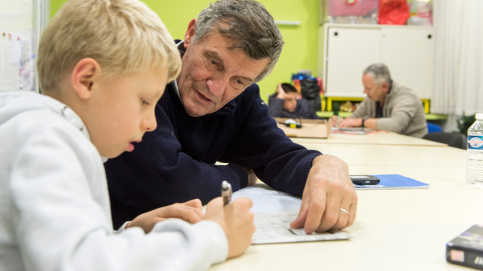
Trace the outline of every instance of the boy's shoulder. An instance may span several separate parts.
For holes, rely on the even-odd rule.
[[[12,92],[8,92],[0,93],[0,112],[3,115],[13,114],[25,111],[41,109],[52,109],[62,107],[62,103],[54,99],[44,95],[37,93],[33,92],[21,91],[16,91]]]
[[[39,127],[56,126],[63,130],[69,130],[73,128],[77,130],[87,132],[83,123],[78,115],[72,110],[64,104],[52,98],[41,94],[30,92],[22,92],[14,92],[0,93],[0,127],[3,125],[15,125],[10,128],[15,127],[17,132],[23,132],[35,129]],[[16,131],[10,129],[11,133]],[[71,122],[74,126],[68,124]]]

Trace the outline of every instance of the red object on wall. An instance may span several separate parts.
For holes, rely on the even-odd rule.
[[[376,11],[378,7],[378,0],[358,0],[360,1],[354,0],[329,0],[329,16],[366,16],[372,12]]]
[[[318,93],[322,94],[324,93],[323,82],[322,84],[322,79],[321,77],[317,77],[317,83],[320,88],[320,92]]]
[[[298,79],[293,79],[293,84],[294,86],[297,90],[299,94],[301,93],[301,89],[300,80]]]
[[[409,17],[410,14],[408,5],[406,0],[380,0],[379,5],[378,24],[397,25],[404,25]]]

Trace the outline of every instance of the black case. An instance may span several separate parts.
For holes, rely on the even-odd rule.
[[[380,180],[380,179],[374,176],[370,175],[352,175],[348,176],[350,177],[354,185],[374,185],[379,184]]]
[[[446,244],[446,258],[449,263],[451,263],[481,270],[483,270],[483,225],[478,225],[474,225],[464,232]]]

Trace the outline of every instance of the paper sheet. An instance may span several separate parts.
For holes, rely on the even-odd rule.
[[[297,216],[299,210],[280,213],[264,213],[255,214],[254,222],[257,228],[252,240],[252,244],[261,244],[282,243],[299,242],[322,241],[340,240],[349,239],[350,235],[341,231],[334,232],[316,233],[308,235],[305,233],[304,229],[291,229],[290,224]]]
[[[253,186],[242,189],[233,194],[233,199],[241,197],[247,197],[253,200],[253,206],[251,210],[255,213],[254,223],[256,227],[256,231],[252,239],[252,244],[261,244],[282,243],[318,241],[339,240],[349,239],[352,236],[342,231],[307,235],[303,229],[290,229],[290,223],[297,217],[301,204],[301,199],[279,191],[273,190],[264,184],[258,184]]]
[[[286,193],[271,189],[271,188],[264,184],[258,184],[251,186],[247,187],[235,192],[232,197],[233,200],[240,197],[247,197],[251,199],[254,203],[252,209],[251,209],[253,213],[276,213],[290,211],[295,210],[299,211],[301,204],[301,199]]]

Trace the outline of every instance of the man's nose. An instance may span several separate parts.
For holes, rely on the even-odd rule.
[[[211,94],[218,97],[223,95],[227,86],[229,82],[229,78],[225,76],[216,76],[218,77],[209,78],[206,83],[208,87]]]

